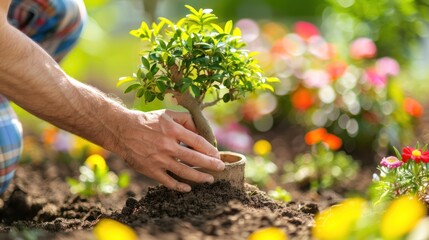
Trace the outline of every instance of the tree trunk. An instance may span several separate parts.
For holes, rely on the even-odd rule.
[[[214,146],[217,147],[217,143],[212,129],[207,120],[202,112],[201,105],[189,92],[181,93],[174,93],[177,103],[187,109],[190,113],[192,117],[197,130],[198,134],[205,138],[206,140]]]

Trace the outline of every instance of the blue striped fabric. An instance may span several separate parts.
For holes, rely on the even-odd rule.
[[[8,13],[8,21],[14,26],[24,33],[36,42],[43,48],[58,62],[70,51],[77,41],[82,31],[86,16],[86,11],[82,0],[12,0]]]
[[[4,192],[9,184],[12,180],[20,157],[22,150],[22,129],[21,124],[17,118],[13,110],[10,106],[6,98],[0,95],[0,194]]]

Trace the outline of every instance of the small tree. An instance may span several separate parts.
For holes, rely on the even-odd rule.
[[[148,43],[147,49],[143,51],[139,68],[133,76],[121,78],[117,84],[130,83],[124,93],[135,91],[138,98],[144,97],[145,102],[150,102],[157,98],[163,101],[165,94],[172,94],[180,105],[187,109],[192,116],[198,132],[202,136],[216,147],[216,140],[212,130],[202,112],[203,109],[220,101],[228,102],[242,98],[246,92],[251,92],[257,89],[272,89],[268,82],[276,81],[276,78],[263,77],[261,69],[253,57],[256,53],[249,53],[245,48],[245,44],[241,38],[241,31],[237,28],[233,29],[233,21],[228,21],[223,28],[214,22],[217,18],[210,9],[201,9],[197,10],[190,6],[186,5],[190,12],[187,16],[175,23],[165,18],[160,18],[159,24],[153,23],[151,29],[144,21],[139,28],[130,32],[133,35]],[[213,96],[210,100],[207,96],[208,92]]]

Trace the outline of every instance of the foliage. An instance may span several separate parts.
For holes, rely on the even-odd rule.
[[[327,12],[326,16],[327,33],[343,40],[348,41],[358,37],[368,37],[374,39],[379,47],[381,52],[401,60],[410,60],[416,52],[415,50],[421,48],[421,39],[428,36],[428,31],[426,26],[429,20],[429,6],[427,1],[416,0],[400,1],[374,1],[370,0],[348,1],[326,0],[331,6]]]
[[[119,188],[123,188],[129,185],[130,178],[128,174],[122,172],[118,177],[114,172],[110,171],[106,163],[104,158],[99,155],[95,154],[88,157],[84,164],[79,168],[80,174],[78,180],[71,178],[67,178],[67,181],[73,194],[77,194],[85,196],[91,196],[102,193],[105,194],[109,194],[115,191]]]
[[[406,236],[415,235],[415,231],[418,231],[418,224],[423,221],[427,211],[426,206],[415,197],[405,195],[390,202],[380,205],[372,205],[362,198],[353,198],[347,199],[317,214],[315,218],[315,223],[312,230],[313,237],[319,240],[330,239],[328,240],[341,239],[405,239]],[[428,237],[419,235],[422,239]]]
[[[395,147],[396,156],[391,156],[383,158],[377,168],[379,170],[379,174],[374,174],[374,179],[372,184],[370,187],[369,192],[373,199],[377,203],[404,195],[409,194],[415,195],[420,199],[427,199],[429,183],[429,151],[427,151],[427,145],[421,147],[417,144],[416,148],[404,147],[401,154]]]
[[[96,238],[96,240],[136,240],[139,238],[138,237],[135,231],[130,227],[124,224],[114,220],[113,219],[103,218],[98,222],[94,228],[93,232]]]
[[[343,181],[348,180],[355,176],[359,168],[358,164],[352,157],[341,151],[340,152],[334,151],[341,146],[340,139],[333,135],[326,132],[326,129],[321,128],[308,132],[305,137],[307,144],[312,145],[312,152],[298,155],[293,162],[287,162],[284,166],[284,174],[283,179],[287,182],[295,182],[303,186],[309,186],[311,190],[317,190],[330,188]]]
[[[233,29],[233,21],[228,21],[223,28],[214,22],[217,18],[210,9],[203,9],[195,10],[192,6],[186,5],[190,12],[187,16],[175,23],[165,18],[160,18],[159,24],[153,23],[151,28],[143,21],[139,29],[133,30],[130,33],[147,43],[147,49],[143,51],[141,58],[141,64],[135,74],[131,77],[124,77],[119,80],[118,85],[129,83],[124,93],[135,91],[138,98],[144,97],[146,102],[151,102],[157,98],[163,100],[166,94],[173,94],[179,104],[188,109],[193,116],[198,132],[215,145],[214,137],[205,135],[208,127],[204,120],[204,128],[199,119],[203,117],[200,111],[206,107],[213,105],[219,101],[228,102],[242,98],[246,92],[251,92],[258,88],[267,89],[272,89],[268,82],[276,80],[272,78],[267,78],[262,75],[262,71],[254,58],[254,54],[245,49],[246,44],[241,40],[240,32],[237,28]],[[209,102],[204,102],[206,93],[213,93]]]
[[[272,190],[268,192],[268,195],[272,198],[276,200],[282,201],[285,202],[289,202],[292,200],[292,196],[291,195],[288,191],[284,189],[279,186],[277,186],[275,190]]]
[[[253,150],[254,154],[246,156],[247,160],[246,165],[245,177],[252,183],[257,185],[262,188],[263,187],[269,187],[276,184],[274,182],[270,175],[277,171],[277,165],[272,162],[272,158],[273,158],[271,150],[272,148],[270,143],[266,140],[262,139],[257,141],[253,146]]]

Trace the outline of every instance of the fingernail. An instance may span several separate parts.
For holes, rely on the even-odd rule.
[[[217,168],[219,171],[223,171],[225,167],[225,163],[221,161],[218,161]]]
[[[210,184],[212,184],[214,181],[214,177],[212,176],[210,176],[206,178],[206,182]]]
[[[188,185],[184,185],[186,186],[182,186],[181,189],[182,192],[190,192],[191,191],[191,187]]]

